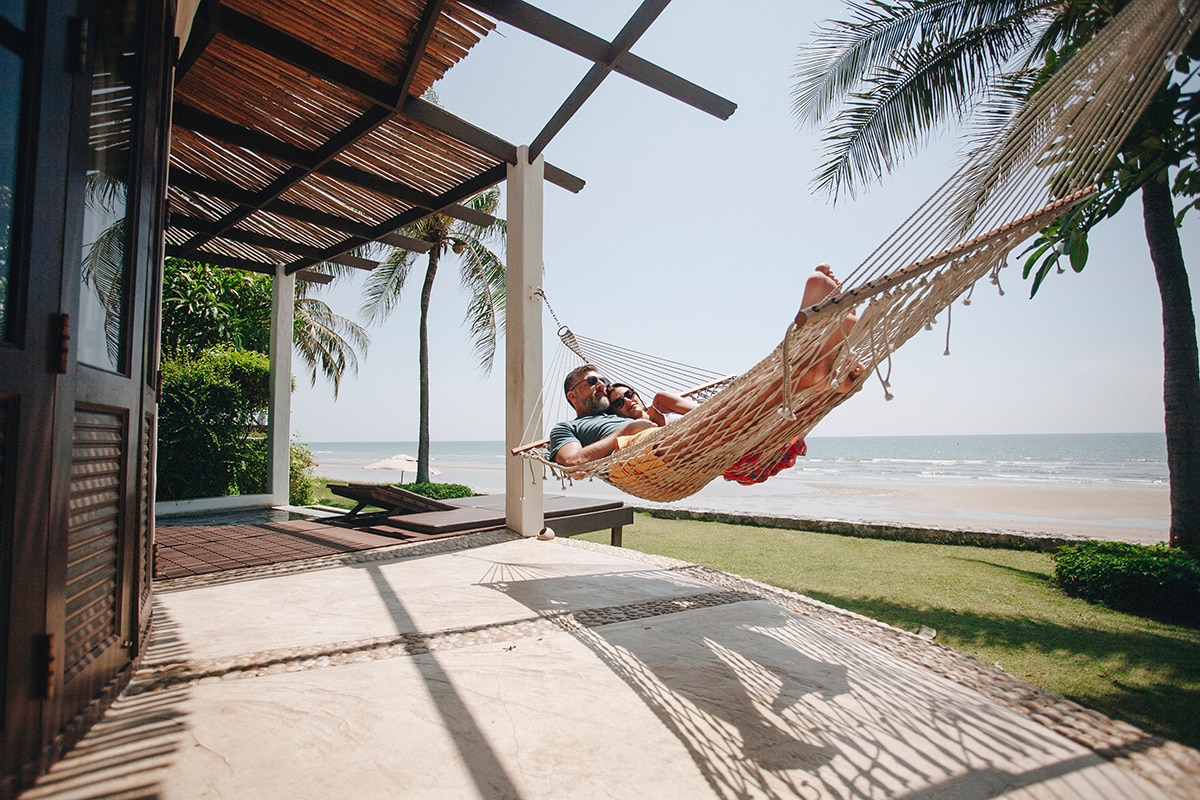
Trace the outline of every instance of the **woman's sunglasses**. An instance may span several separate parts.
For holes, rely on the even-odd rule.
[[[626,390],[621,396],[611,400],[611,408],[615,410],[621,409],[627,401],[631,401],[637,398],[637,393],[632,390]]]

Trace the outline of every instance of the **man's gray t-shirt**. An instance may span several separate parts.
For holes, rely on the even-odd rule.
[[[596,413],[581,416],[574,419],[557,423],[551,430],[548,447],[548,460],[553,461],[559,449],[564,445],[573,441],[586,446],[602,439],[630,423],[630,419],[610,413]]]

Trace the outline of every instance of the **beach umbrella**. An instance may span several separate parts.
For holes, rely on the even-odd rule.
[[[375,462],[365,466],[369,469],[384,469],[399,470],[401,473],[401,483],[404,479],[404,472],[409,471],[416,473],[417,469],[417,460],[413,457],[407,454],[401,453],[380,461]],[[430,466],[429,471],[431,475],[435,475],[440,474],[440,471]]]

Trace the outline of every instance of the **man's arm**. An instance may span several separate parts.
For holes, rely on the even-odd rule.
[[[575,466],[610,455],[616,448],[618,436],[625,436],[650,428],[659,427],[649,420],[632,420],[615,432],[597,441],[585,446],[576,441],[570,441],[562,445],[557,451],[554,458],[555,462],[564,466]]]

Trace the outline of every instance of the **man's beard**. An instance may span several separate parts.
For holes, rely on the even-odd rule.
[[[606,395],[598,395],[592,394],[583,399],[582,404],[586,413],[602,413],[608,411],[610,406],[610,402]]]

